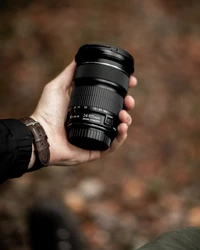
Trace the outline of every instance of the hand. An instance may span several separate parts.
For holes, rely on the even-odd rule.
[[[109,153],[116,150],[120,146],[122,145],[126,138],[128,129],[132,122],[131,116],[126,112],[133,108],[135,104],[134,100],[131,96],[127,95],[124,102],[126,110],[122,110],[119,114],[119,118],[122,123],[118,127],[118,134],[112,143],[109,149],[105,151],[95,151],[85,150],[77,147],[69,143],[67,139],[66,132],[64,125],[66,119],[68,106],[70,98],[69,93],[76,65],[74,60],[70,65],[66,67],[64,71],[52,81],[45,86],[37,107],[31,117],[39,122],[43,127],[47,135],[50,146],[50,165],[55,165],[70,166],[89,161],[100,158],[104,154]],[[130,79],[129,87],[133,87],[138,83],[135,77],[131,76]]]

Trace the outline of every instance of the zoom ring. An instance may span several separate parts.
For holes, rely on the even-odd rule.
[[[110,90],[98,87],[92,86],[78,86],[73,89],[70,102],[69,107],[70,108],[74,106],[87,106],[100,108],[109,111],[114,114],[118,115],[119,111],[123,109],[123,98],[118,94],[117,93]]]

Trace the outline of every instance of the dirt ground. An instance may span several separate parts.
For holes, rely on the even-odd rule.
[[[200,195],[199,191],[200,165],[199,149],[200,145],[200,117],[199,113],[200,101],[200,86],[199,82],[200,72],[200,1],[185,1],[155,0],[149,1],[127,0],[121,1],[65,0],[33,1],[21,0],[15,1],[3,0],[0,5],[0,118],[12,117],[17,118],[29,115],[33,112],[45,84],[55,77],[73,58],[80,46],[86,43],[103,43],[118,46],[130,52],[135,59],[135,74],[139,82],[138,86],[129,92],[136,99],[136,107],[131,113],[133,120],[126,142],[118,151],[100,160],[72,168],[52,167],[26,174],[22,178],[5,182],[0,188],[0,250],[25,250],[29,249],[26,215],[28,208],[39,199],[60,199],[72,210],[80,222],[80,226],[92,250],[134,250],[152,238],[170,229],[188,226],[200,226]]]

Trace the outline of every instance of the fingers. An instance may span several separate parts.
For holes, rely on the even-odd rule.
[[[121,122],[117,129],[118,133],[117,136],[112,143],[109,149],[103,152],[102,153],[102,154],[106,154],[110,152],[114,151],[118,148],[123,144],[127,137],[128,128],[132,123],[132,119],[130,115],[126,112],[134,108],[135,104],[135,101],[133,97],[129,95],[127,95],[124,100],[124,105],[126,110],[121,110],[119,114],[119,118]],[[133,87],[136,86],[137,82],[137,79],[131,75],[129,87]]]
[[[117,136],[112,143],[110,147],[105,153],[108,153],[114,151],[118,148],[123,144],[127,137],[128,128],[131,124],[132,123],[132,119],[130,115],[125,110],[121,110],[119,114],[119,118],[122,123],[118,126],[117,130],[118,132]]]
[[[129,111],[130,110],[134,108],[135,106],[135,101],[133,97],[129,95],[127,95],[124,100],[124,103],[125,109]]]
[[[126,110],[130,110],[134,108],[135,106],[135,101],[133,97],[129,95],[127,95],[124,100],[124,105]],[[137,85],[137,78],[132,75],[130,77],[129,88],[131,88]]]
[[[137,78],[135,76],[131,75],[130,78],[129,86],[130,88],[133,87],[137,85]]]
[[[64,87],[66,91],[69,88],[72,82],[76,66],[76,63],[74,59],[53,81],[50,82],[50,83],[57,87]],[[137,79],[132,74],[130,77],[129,88],[133,87],[137,85]]]
[[[72,82],[76,66],[76,63],[74,59],[57,77],[49,84],[54,84],[52,85],[59,87],[63,87],[66,91],[69,88]]]
[[[118,128],[118,134],[117,136],[112,143],[110,147],[110,151],[115,151],[117,149],[123,144],[127,137],[128,125],[126,123],[122,123],[118,126],[117,130]]]
[[[125,110],[121,110],[119,114],[119,118],[122,123],[126,123],[129,127],[130,126],[132,122],[132,118],[131,117]]]

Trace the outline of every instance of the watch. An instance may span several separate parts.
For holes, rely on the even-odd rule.
[[[29,117],[25,117],[20,119],[20,121],[24,123],[30,130],[32,134],[33,138],[33,142],[35,150],[36,159],[34,164],[32,168],[28,169],[27,172],[29,172],[34,171],[45,166],[48,166],[50,159],[50,152],[49,148],[50,146],[48,142],[48,138],[46,134],[44,129],[39,122]]]

